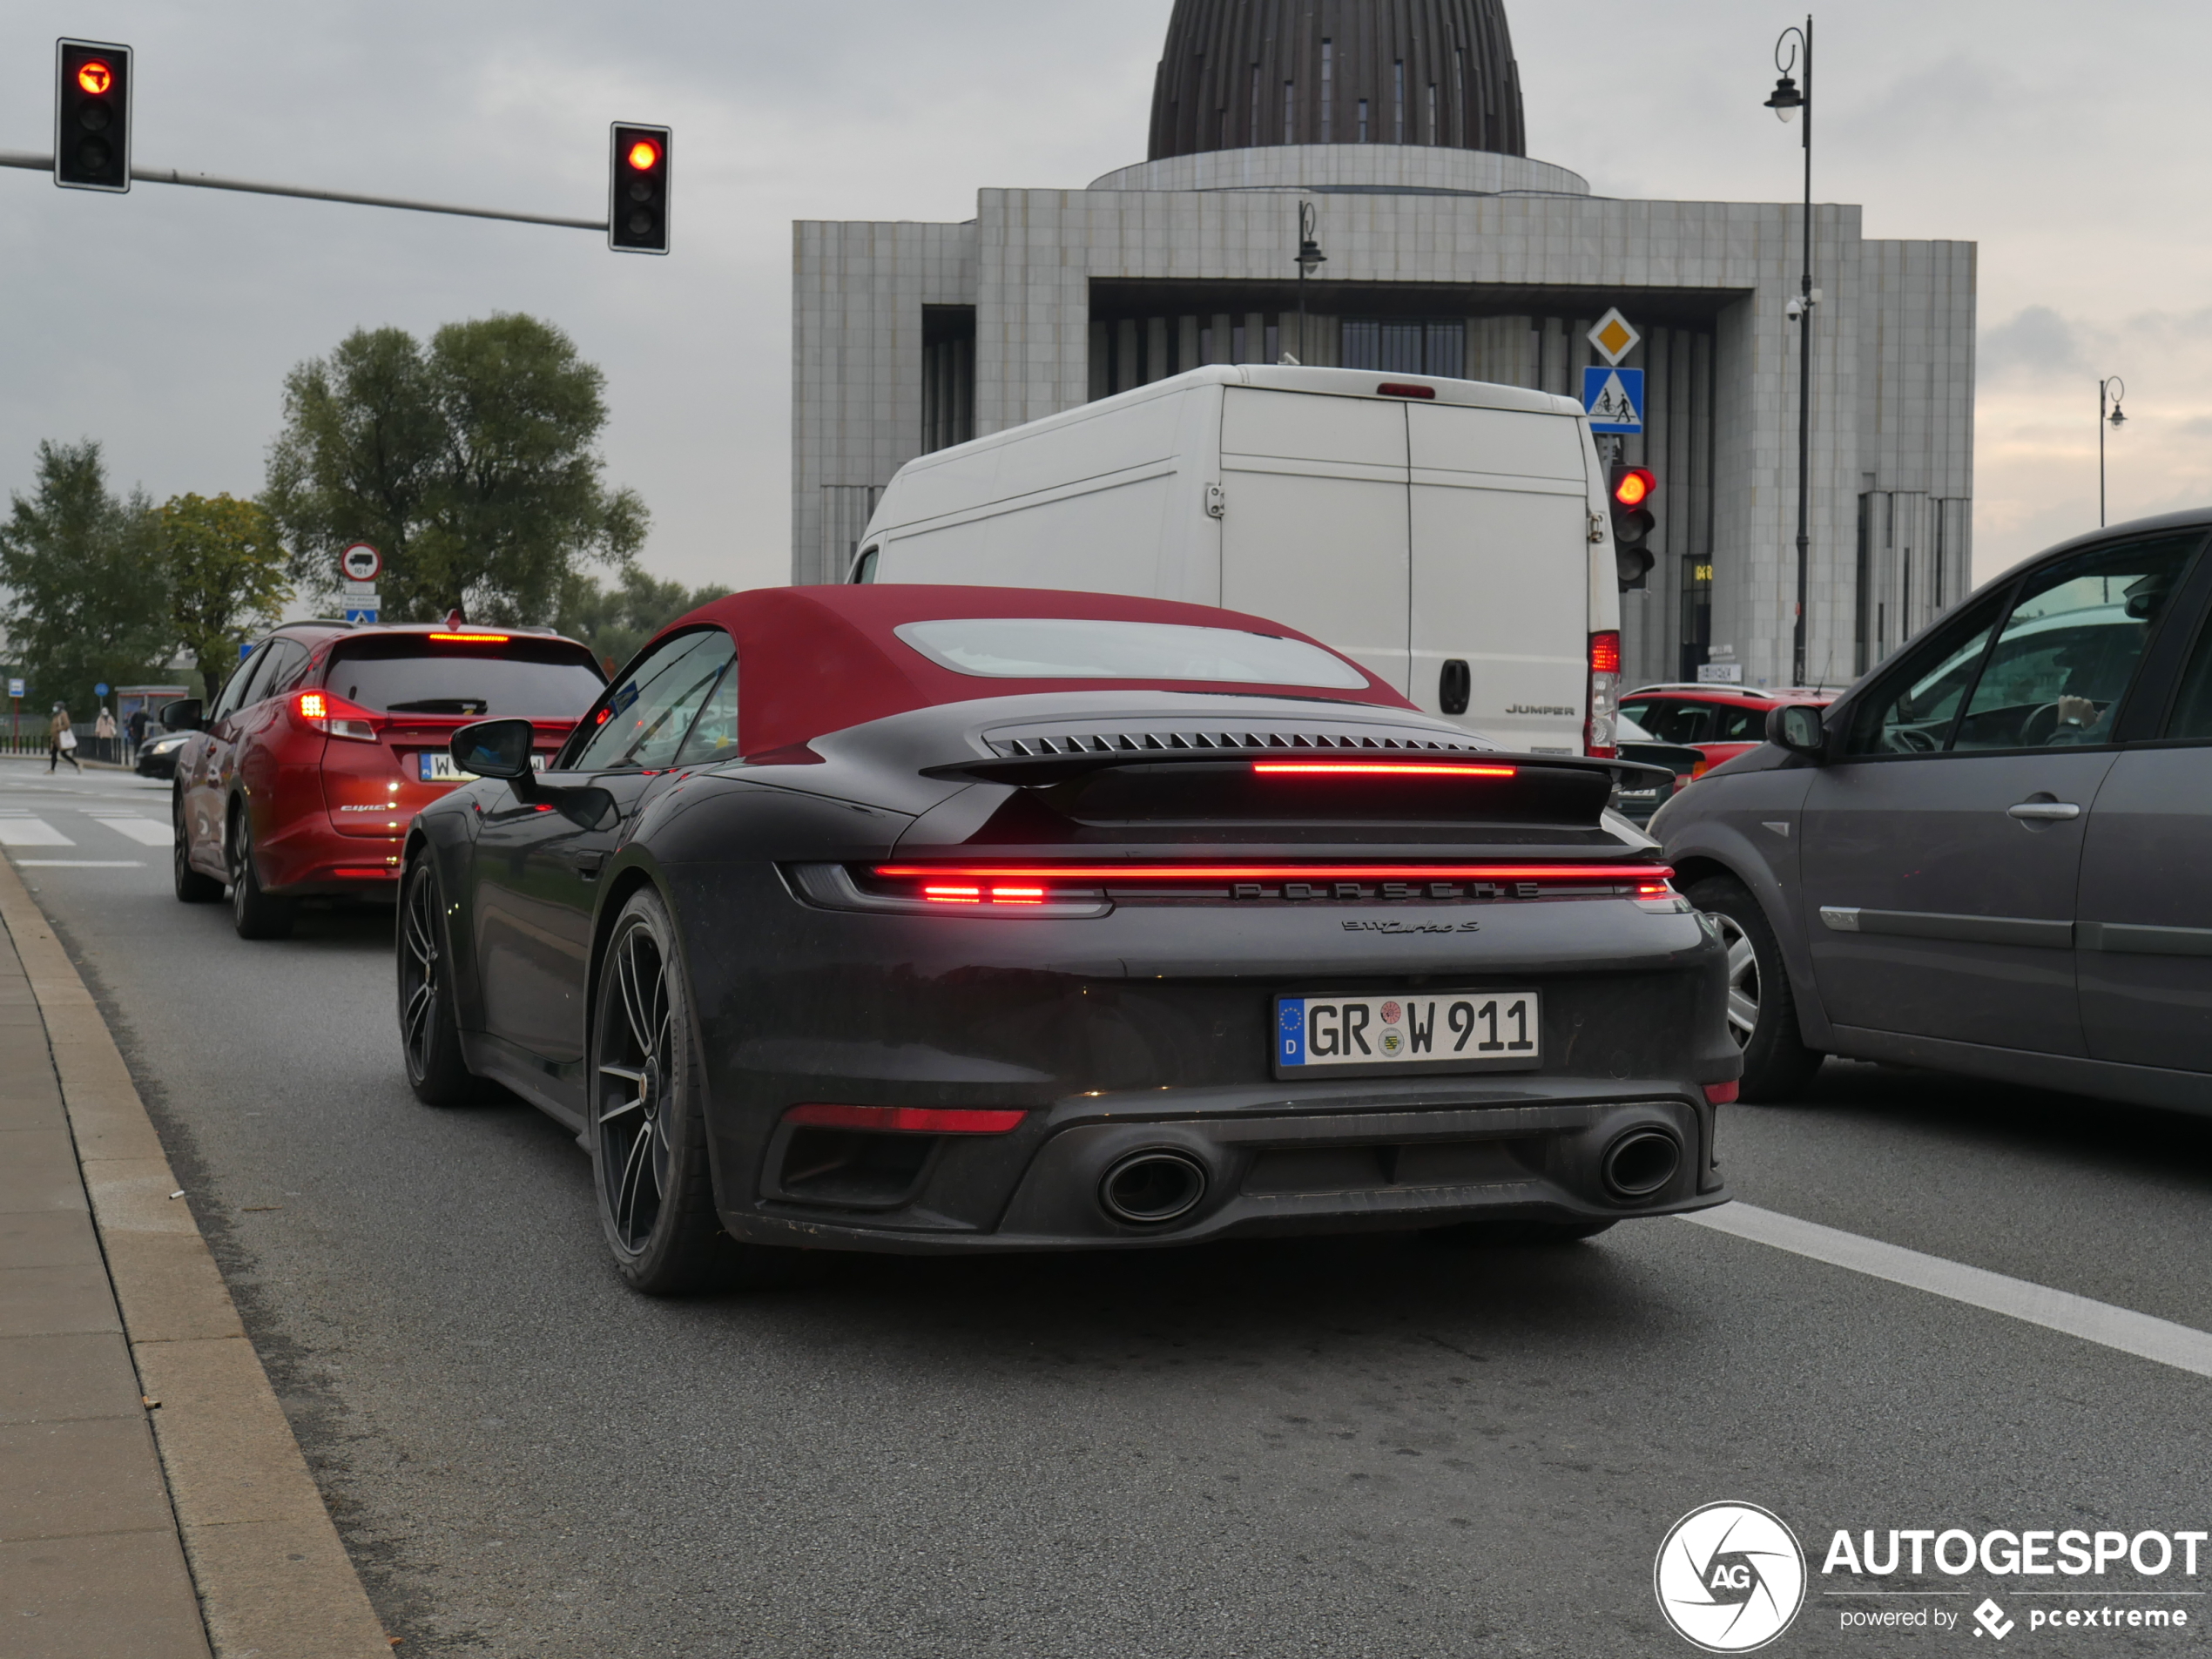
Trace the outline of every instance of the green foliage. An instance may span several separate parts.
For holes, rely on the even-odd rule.
[[[606,489],[594,445],[606,421],[603,375],[559,329],[523,314],[497,314],[439,328],[426,349],[401,328],[355,331],[328,356],[300,364],[286,380],[284,429],[271,448],[264,499],[293,551],[293,575],[305,590],[335,597],[337,553],[356,539],[374,543],[386,557],[380,589],[385,616],[396,620],[436,619],[459,605],[475,620],[538,624],[552,618],[581,560],[627,565],[643,542],[650,516],[634,490]]]
[[[238,662],[239,644],[276,621],[291,589],[287,575],[287,558],[271,515],[259,503],[220,495],[212,499],[187,494],[173,497],[158,510],[158,545],[167,578],[170,627],[181,651],[192,659],[208,688],[215,687]]]
[[[651,637],[670,621],[731,590],[716,585],[688,590],[681,583],[657,581],[634,564],[625,568],[616,583],[604,588],[586,572],[573,572],[564,587],[556,625],[561,632],[587,644],[610,675],[625,664]]]
[[[160,676],[172,644],[166,573],[157,554],[156,518],[142,493],[119,500],[108,490],[98,442],[71,445],[41,442],[36,485],[30,497],[11,492],[11,516],[0,529],[0,585],[7,590],[0,617],[41,706],[64,701],[77,717],[96,707],[95,682],[115,685]]]

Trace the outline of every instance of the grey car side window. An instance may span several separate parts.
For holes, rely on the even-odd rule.
[[[1945,749],[1965,696],[1973,683],[2006,597],[2000,593],[1939,625],[1932,633],[1912,646],[1876,688],[1854,710],[1844,747],[1847,757],[1932,752]]]
[[[2110,742],[2115,715],[2141,661],[2148,640],[2201,539],[2195,532],[2090,550],[2034,571],[2025,580],[1981,670],[1950,745],[1958,750],[2048,748]]]
[[[2168,740],[2212,741],[2212,621],[2208,621],[2199,633],[2161,737]]]

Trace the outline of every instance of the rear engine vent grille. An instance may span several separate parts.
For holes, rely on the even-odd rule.
[[[1238,727],[1222,730],[1175,730],[1133,729],[1067,733],[986,734],[986,740],[995,755],[1005,758],[1111,752],[1215,751],[1240,753],[1271,751],[1383,752],[1482,752],[1487,746],[1473,741],[1410,732],[1383,734],[1369,732]]]

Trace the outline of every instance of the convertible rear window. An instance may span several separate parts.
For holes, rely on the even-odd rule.
[[[1304,641],[1243,631],[1172,624],[1079,618],[967,618],[912,622],[894,631],[906,644],[941,666],[968,675],[994,678],[1208,681],[1364,691],[1368,682],[1360,670],[1324,649]]]
[[[334,645],[323,684],[345,699],[373,711],[483,718],[517,716],[560,718],[579,716],[599,696],[604,679],[584,647],[554,638],[511,636],[503,643],[449,643],[419,635],[395,634],[343,639]]]

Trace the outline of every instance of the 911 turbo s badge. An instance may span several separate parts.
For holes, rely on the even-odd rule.
[[[1371,932],[1386,934],[1440,934],[1471,933],[1479,930],[1480,921],[1469,920],[1454,924],[1445,922],[1406,922],[1395,920],[1346,920],[1340,924],[1345,932]]]

